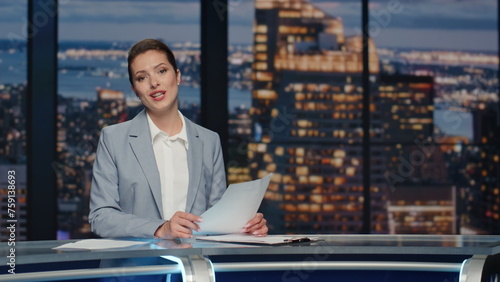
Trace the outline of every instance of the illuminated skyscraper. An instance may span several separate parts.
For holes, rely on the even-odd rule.
[[[229,127],[229,148],[230,161],[227,165],[228,169],[228,179],[229,183],[237,183],[251,180],[249,173],[249,169],[247,165],[247,158],[245,148],[251,133],[251,120],[247,108],[239,107],[230,112],[228,121]]]
[[[455,233],[456,228],[455,224],[456,204],[455,188],[450,186],[419,185],[415,186],[399,186],[391,193],[389,193],[388,209],[389,219],[389,232],[395,234],[451,234]]]
[[[372,96],[372,120],[371,124],[372,142],[383,144],[385,158],[383,162],[385,182],[394,191],[395,185],[422,182],[441,184],[448,180],[441,150],[433,142],[433,112],[434,82],[432,77],[424,76],[392,75],[390,76],[379,76],[378,89]],[[417,185],[412,187],[416,189]]]
[[[27,179],[26,150],[26,95],[26,85],[22,84],[16,85],[4,84],[0,83],[0,173],[4,176],[0,180],[0,220],[5,223],[6,228],[8,220],[17,220],[14,224],[16,230],[4,228],[0,233],[0,241],[6,241],[14,235],[16,240],[26,240],[27,236],[26,228],[27,212],[27,188],[26,183]],[[8,174],[15,177],[13,186],[9,184]],[[15,189],[8,189],[9,186]]]
[[[464,172],[464,177],[459,184],[461,200],[465,203],[465,210],[461,211],[461,225],[462,231],[467,233],[492,234],[500,234],[500,156],[498,152],[498,145],[500,141],[500,130],[499,126],[500,115],[497,103],[489,103],[479,102],[477,109],[473,112],[474,120],[474,140],[477,145],[473,146],[462,146],[462,156],[467,162]]]
[[[356,233],[361,231],[363,211],[362,158],[362,97],[361,76],[363,67],[361,37],[345,37],[342,20],[328,15],[307,2],[295,0],[283,1],[263,1],[257,0],[254,31],[254,50],[252,106],[250,110],[253,127],[253,142],[249,144],[248,155],[252,177],[261,177],[269,172],[273,172],[273,177],[264,201],[263,208],[274,232],[315,232]],[[370,73],[378,74],[378,55],[374,52],[370,52]],[[385,207],[372,213],[385,217],[386,212]],[[373,198],[381,197],[382,193],[373,193]],[[375,50],[372,41],[370,50]]]
[[[378,90],[372,96],[372,104],[376,108],[376,112],[372,114],[373,141],[388,141],[404,143],[414,143],[417,139],[421,142],[426,141],[433,135],[433,116],[434,108],[433,104],[434,92],[434,82],[432,77],[426,76],[394,75],[390,76],[380,76]]]
[[[427,76],[393,75],[381,75],[378,79],[378,89],[372,96],[372,142],[379,144],[383,147],[384,157],[381,164],[384,179],[380,182],[381,171],[372,171],[372,186],[378,185],[386,191],[388,215],[389,233],[403,234],[408,233],[431,234],[456,234],[456,196],[455,189],[449,182],[448,172],[445,163],[443,148],[434,142],[433,136],[434,124],[433,116],[434,112],[434,107],[433,103],[435,86],[433,77]],[[373,202],[373,206],[381,203]]]
[[[120,91],[113,90],[107,89],[97,89],[97,111],[101,118],[100,122],[104,122],[105,123],[99,126],[109,125],[122,122],[127,120],[128,113],[124,93]]]

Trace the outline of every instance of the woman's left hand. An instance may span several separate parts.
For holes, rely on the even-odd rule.
[[[242,230],[241,232],[244,233],[250,234],[263,237],[263,236],[267,236],[268,230],[268,228],[266,224],[267,222],[262,213],[257,213],[245,226]]]

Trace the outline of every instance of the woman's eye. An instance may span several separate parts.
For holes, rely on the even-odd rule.
[[[141,77],[137,77],[136,80],[136,81],[140,82],[144,80],[146,78],[143,76],[139,76]]]
[[[166,69],[162,69],[158,72],[161,74],[166,73],[167,70]]]

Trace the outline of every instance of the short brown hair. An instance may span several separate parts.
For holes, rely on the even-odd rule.
[[[128,70],[129,80],[132,86],[133,84],[133,80],[131,70],[131,65],[135,58],[140,55],[150,50],[156,50],[161,52],[166,55],[167,59],[176,72],[178,70],[174,54],[166,44],[158,40],[154,39],[144,39],[134,44],[128,53]]]

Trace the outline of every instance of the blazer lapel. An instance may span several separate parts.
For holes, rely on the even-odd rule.
[[[202,173],[202,167],[203,161],[199,158],[202,158],[203,154],[203,144],[199,137],[198,133],[193,123],[185,117],[186,128],[188,139],[189,144],[189,148],[187,156],[189,173],[189,184],[186,205],[186,211],[190,213],[194,203],[196,194],[197,194]]]
[[[161,194],[161,187],[160,178],[155,158],[148,124],[145,110],[143,110],[131,121],[131,125],[129,135],[129,143],[134,154],[138,161],[147,180],[157,207],[163,219],[163,212]]]

